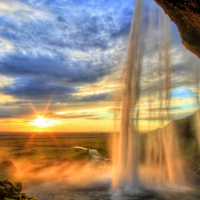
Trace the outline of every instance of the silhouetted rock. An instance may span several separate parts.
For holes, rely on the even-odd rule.
[[[13,174],[17,172],[17,168],[12,161],[8,160],[5,160],[0,162],[0,167],[1,171],[7,172],[8,173],[12,173]]]

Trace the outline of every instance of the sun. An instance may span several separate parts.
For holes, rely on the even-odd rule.
[[[36,117],[38,118],[30,122],[31,125],[38,127],[43,128],[55,125],[56,123],[57,125],[57,120],[53,119],[49,119],[42,117],[44,116],[39,115]]]

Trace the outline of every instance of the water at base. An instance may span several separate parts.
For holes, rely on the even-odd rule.
[[[135,0],[135,12],[133,18],[126,61],[124,71],[123,104],[122,106],[121,129],[120,133],[115,133],[113,140],[113,176],[112,185],[115,199],[120,199],[120,195],[124,193],[129,194],[139,194],[142,188],[153,188],[170,190],[185,190],[187,184],[185,178],[184,168],[179,151],[179,139],[170,116],[170,101],[171,97],[170,93],[171,85],[170,46],[170,19],[160,10],[155,13],[156,9],[150,3],[149,14],[149,30],[144,26],[148,20],[144,17],[148,14],[143,12],[144,8],[143,4],[143,0]],[[142,136],[138,133],[138,121],[140,114],[139,101],[141,90],[140,84],[142,67],[145,66],[145,70],[149,73],[149,78],[145,87],[148,94],[148,101],[149,120],[151,120],[151,116],[156,116],[162,126],[166,120],[170,123],[163,128]],[[157,56],[152,55],[152,51],[157,52]],[[139,156],[139,147],[142,154]],[[152,104],[155,104],[156,109],[153,108]],[[155,71],[155,65],[157,65],[157,69]],[[154,81],[153,77],[157,73]],[[157,31],[154,27],[158,27]],[[156,57],[157,62],[154,61]],[[141,150],[141,144],[143,146]]]

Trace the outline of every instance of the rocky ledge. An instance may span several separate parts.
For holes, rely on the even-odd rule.
[[[182,42],[187,49],[195,54],[200,58],[200,5],[199,0],[155,0],[155,2],[163,8],[166,14],[168,14],[171,19],[177,26],[181,36],[182,40]]]

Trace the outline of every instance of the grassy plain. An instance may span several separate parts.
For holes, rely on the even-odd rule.
[[[16,165],[18,169],[23,169],[23,171],[29,170],[31,169],[33,171],[41,169],[48,166],[55,165],[65,162],[88,162],[91,158],[88,151],[73,148],[73,146],[80,146],[92,149],[96,149],[102,156],[108,158],[110,155],[109,151],[109,147],[111,142],[110,134],[106,133],[0,133],[0,162],[4,160],[10,160]]]

